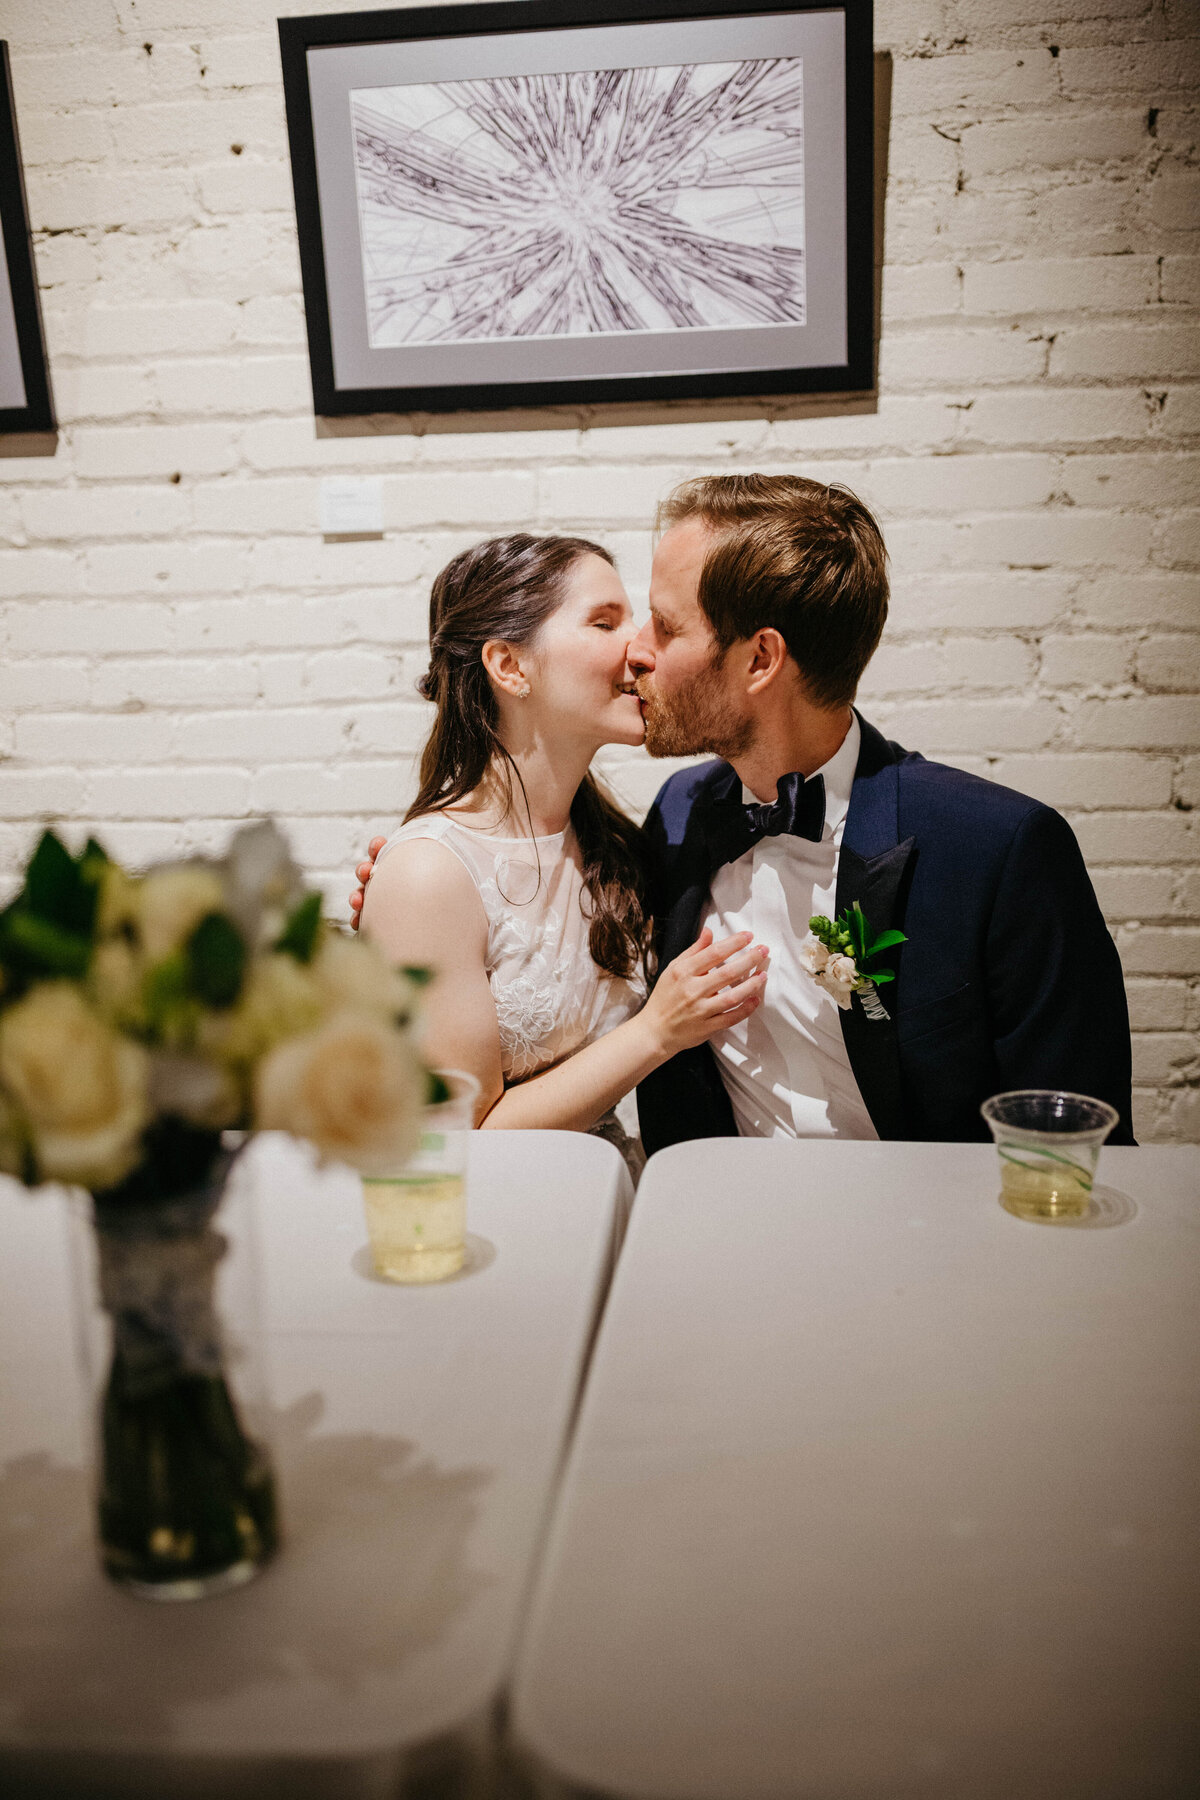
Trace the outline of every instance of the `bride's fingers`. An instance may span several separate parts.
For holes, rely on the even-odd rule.
[[[371,839],[368,848],[368,853],[372,864],[384,846],[387,841],[386,837],[379,835]]]
[[[705,1003],[704,1011],[712,1021],[727,1025],[736,1021],[736,1017],[744,1017],[758,1005],[762,998],[767,978],[766,971],[760,971],[742,982],[722,989]]]
[[[714,994],[731,986],[744,977],[757,971],[765,972],[769,961],[769,950],[759,943],[731,956],[699,978],[703,991],[709,994]]]
[[[724,962],[732,955],[746,947],[753,940],[752,932],[742,932],[716,943],[712,942],[712,933],[705,927],[705,933],[710,941],[704,946],[697,939],[697,944],[683,954],[686,958],[686,972],[692,975],[704,975]]]
[[[762,995],[760,993],[749,997],[736,1007],[718,1015],[712,1022],[717,1029],[726,1030],[750,1017],[762,1003]]]
[[[357,877],[360,883],[364,885],[370,879],[374,866],[372,861],[364,861],[357,865],[355,871]]]

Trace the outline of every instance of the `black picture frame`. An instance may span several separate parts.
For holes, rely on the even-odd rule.
[[[0,270],[0,435],[55,432],[56,428],[23,175],[7,43],[0,40],[0,230],[2,234],[4,265]]]
[[[873,387],[873,0],[808,0],[776,7],[739,0],[504,0],[494,3],[279,19],[278,23],[315,413],[327,417],[374,413],[485,411],[553,405],[870,391]],[[767,48],[775,30],[780,42],[841,43],[808,82],[808,51],[795,68],[803,70],[804,318],[755,333],[728,325],[713,331],[633,330],[555,337],[523,335],[515,352],[511,337],[378,346],[369,333],[350,96],[355,87],[455,82],[487,77],[489,55],[502,75],[520,73],[524,49],[551,44],[564,69],[617,66],[578,58],[578,46],[652,41],[599,34],[599,28],[655,28],[663,45],[696,44],[695,64],[744,57],[744,49],[707,53],[704,45],[755,45],[754,58],[788,58],[795,52]],[[809,247],[812,218],[825,220],[821,268]],[[820,118],[819,152],[809,166],[810,119]],[[568,367],[574,359],[608,359],[604,370]],[[807,305],[810,291],[822,295],[819,346],[815,306]],[[657,56],[659,66],[690,60],[674,51]],[[620,367],[622,354],[641,360],[642,367]],[[525,35],[575,32],[574,40]],[[639,50],[634,67],[655,63]],[[643,366],[657,356],[668,366]]]

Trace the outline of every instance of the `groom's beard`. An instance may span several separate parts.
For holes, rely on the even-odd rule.
[[[737,710],[721,690],[720,658],[666,698],[655,690],[651,677],[641,677],[635,684],[642,705],[645,728],[645,748],[652,758],[707,753],[729,760],[745,752],[753,739],[752,721]]]

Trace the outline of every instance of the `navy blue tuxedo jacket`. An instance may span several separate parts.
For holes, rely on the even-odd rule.
[[[838,865],[836,913],[858,900],[874,933],[898,927],[909,940],[890,955],[897,979],[879,990],[890,1020],[869,1020],[858,1001],[839,1015],[851,1066],[879,1138],[942,1141],[988,1139],[979,1104],[991,1094],[1023,1087],[1058,1087],[1105,1099],[1122,1115],[1110,1141],[1131,1144],[1131,1063],[1128,1015],[1121,968],[1073,833],[1060,814],[1024,795],[906,751],[861,719],[862,741]],[[722,809],[741,806],[740,778],[719,760],[679,772],[664,785],[646,822],[659,967],[690,947],[698,934],[714,868],[708,836]],[[736,1134],[732,1110],[711,1050],[705,1044],[676,1056],[639,1084],[637,1103],[647,1153],[685,1139]],[[796,919],[797,935],[807,933],[807,919]]]

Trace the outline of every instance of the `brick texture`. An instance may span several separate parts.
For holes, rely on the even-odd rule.
[[[1077,832],[1130,977],[1141,1135],[1200,1140],[1200,191],[1200,14],[1175,0],[876,0],[876,45],[893,59],[878,402],[577,409],[474,432],[447,420],[319,439],[312,420],[273,4],[254,0],[139,0],[138,6],[8,0],[5,10],[61,432],[55,458],[0,461],[0,886],[7,886],[44,819],[93,830],[134,862],[221,843],[235,821],[273,810],[340,911],[361,846],[402,812],[428,713],[418,698],[429,581],[450,554],[484,533],[512,528],[586,530],[612,546],[637,606],[644,605],[652,505],[680,477],[708,470],[794,470],[850,483],[879,510],[893,555],[894,601],[888,636],[863,685],[863,708],[894,736],[1062,807]],[[384,539],[323,542],[316,507],[322,474],[384,475]],[[612,749],[600,761],[628,805],[642,810],[671,766]]]

